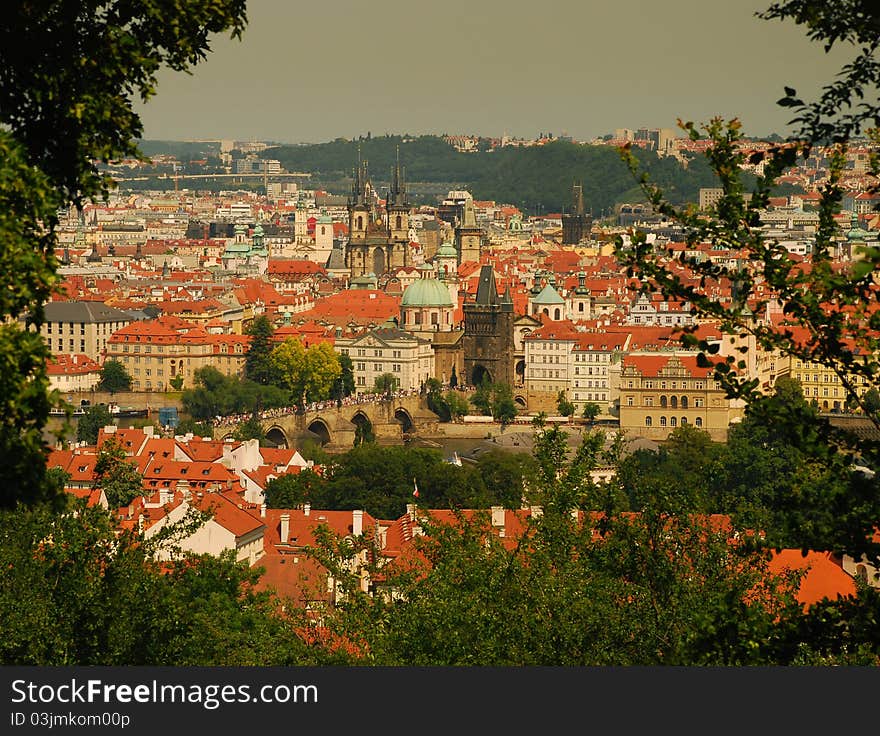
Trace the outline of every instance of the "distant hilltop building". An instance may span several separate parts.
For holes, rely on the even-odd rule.
[[[675,130],[663,128],[655,129],[642,128],[634,130],[623,128],[614,130],[613,142],[630,142],[635,143],[646,149],[655,151],[660,156],[671,155],[677,150],[677,135]]]
[[[447,135],[443,137],[444,141],[460,152],[475,152],[479,149],[480,137],[476,136],[460,135]]]
[[[700,188],[699,193],[699,207],[701,211],[707,211],[715,207],[724,194],[724,190],[720,187],[716,188]],[[749,202],[751,198],[751,193],[747,192],[742,195],[745,203]]]

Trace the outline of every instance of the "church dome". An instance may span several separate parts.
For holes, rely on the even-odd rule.
[[[453,307],[454,305],[448,288],[438,280],[434,278],[421,278],[409,285],[404,292],[401,303],[401,307]]]
[[[851,220],[851,228],[846,235],[847,239],[851,242],[864,242],[869,234],[868,232],[859,227],[857,214],[853,213]]]
[[[455,247],[451,242],[447,241],[442,244],[435,253],[435,257],[446,258],[458,258],[458,253]]]

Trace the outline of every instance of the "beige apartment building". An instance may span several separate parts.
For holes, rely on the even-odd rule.
[[[568,400],[575,404],[575,415],[580,415],[587,403],[599,404],[601,414],[608,414],[614,398],[612,382],[612,366],[619,361],[621,354],[628,348],[630,337],[629,332],[585,332],[574,329],[571,322],[564,320],[559,322],[549,322],[532,332],[524,339],[526,385],[530,410],[555,412],[558,393],[564,392]]]
[[[113,334],[108,343],[107,359],[120,360],[132,378],[134,391],[165,391],[171,388],[171,379],[182,375],[184,388],[191,388],[195,385],[194,374],[200,368],[210,365],[226,375],[242,375],[250,336],[227,334],[209,334],[199,327],[177,330],[161,317],[159,319],[132,323]]]

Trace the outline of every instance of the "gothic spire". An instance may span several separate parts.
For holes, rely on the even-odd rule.
[[[585,215],[582,184],[577,183],[573,185],[573,203],[574,213],[577,215]]]

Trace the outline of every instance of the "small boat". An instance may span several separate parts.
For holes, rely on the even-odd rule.
[[[112,403],[107,406],[111,416],[122,418],[145,417],[149,416],[149,411],[147,408],[139,409],[132,407],[120,407],[117,403]]]

